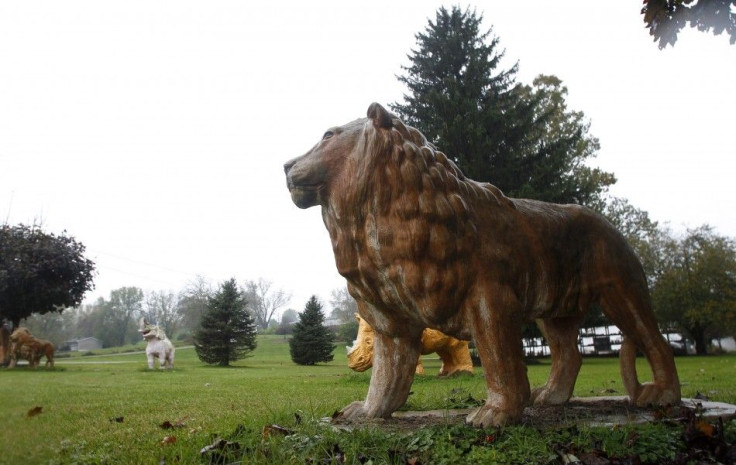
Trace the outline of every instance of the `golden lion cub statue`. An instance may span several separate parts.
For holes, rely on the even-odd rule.
[[[461,373],[474,373],[473,365],[469,350],[469,342],[459,340],[432,329],[426,329],[422,332],[421,341],[421,355],[426,355],[432,353],[437,353],[442,361],[442,365],[437,376],[451,376]],[[367,322],[356,313],[355,315],[359,323],[357,337],[352,346],[348,348],[348,368],[358,372],[362,372],[373,366],[373,347],[374,331]],[[424,375],[424,367],[419,356],[415,370],[416,374]]]
[[[624,336],[620,353],[622,381],[632,402],[638,405],[679,403],[682,395],[672,352],[658,329],[641,264],[622,235],[602,217],[585,207],[509,198],[493,185],[469,180],[446,155],[436,149],[418,130],[407,126],[379,105],[371,104],[366,117],[326,131],[320,141],[304,155],[283,165],[291,198],[300,209],[319,205],[333,248],[338,272],[347,279],[349,291],[358,303],[358,312],[375,331],[372,377],[365,401],[350,404],[340,411],[344,419],[388,417],[408,399],[424,328],[432,328],[459,339],[475,341],[487,385],[487,402],[468,416],[467,422],[484,427],[518,422],[526,404],[560,404],[570,398],[582,360],[576,345],[579,325],[591,305],[599,305]],[[531,392],[521,342],[522,322],[536,320],[550,345],[552,365],[547,384]],[[653,372],[653,382],[640,384],[634,367],[637,348],[645,355]]]

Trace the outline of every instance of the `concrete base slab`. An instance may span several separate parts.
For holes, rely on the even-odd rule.
[[[607,426],[650,422],[663,416],[668,417],[668,412],[657,408],[640,408],[629,404],[628,397],[622,396],[572,398],[567,404],[556,406],[534,406],[525,408],[522,419],[522,424],[534,427],[549,427],[573,422],[590,426]],[[461,422],[473,409],[453,409],[448,410],[414,411],[402,411],[393,413],[393,420],[404,421],[414,423]],[[721,417],[725,420],[736,417],[736,405],[726,403],[684,398],[680,406],[695,410],[698,416],[707,420],[714,420]],[[671,407],[670,413],[677,414]]]

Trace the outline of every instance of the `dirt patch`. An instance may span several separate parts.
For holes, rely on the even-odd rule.
[[[532,406],[525,408],[522,416],[521,425],[539,429],[558,428],[573,424],[593,426],[608,426],[617,424],[640,423],[651,421],[655,419],[676,417],[680,415],[680,409],[694,409],[704,417],[715,417],[722,416],[727,418],[736,416],[736,406],[722,404],[712,407],[705,403],[684,399],[682,405],[676,408],[644,408],[631,405],[626,397],[606,397],[574,399],[564,405],[552,406]],[[356,427],[377,426],[390,431],[410,431],[425,427],[462,424],[472,409],[450,409],[452,410],[406,411],[395,412],[392,418],[388,419],[361,420],[357,422],[351,422],[338,417],[332,419],[332,423],[339,428],[352,429]]]

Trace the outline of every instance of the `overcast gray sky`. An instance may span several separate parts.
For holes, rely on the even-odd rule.
[[[89,302],[123,285],[178,292],[199,273],[215,284],[233,276],[240,281],[262,277],[294,295],[290,306],[300,311],[312,293],[328,302],[331,290],[345,285],[335,268],[330,242],[318,209],[299,210],[292,204],[285,186],[282,163],[312,147],[326,128],[363,117],[370,102],[386,104],[400,100],[405,89],[396,80],[416,39],[442,2],[432,1],[311,2],[177,1],[54,1],[5,1],[0,4],[0,221],[30,223],[41,219],[47,232],[67,231],[87,246],[88,256],[98,264],[97,288],[86,296]],[[736,51],[727,38],[685,29],[675,47],[660,51],[643,25],[640,0],[609,2],[539,0],[526,2],[488,1],[472,3],[506,48],[506,68],[519,61],[518,81],[529,84],[540,73],[557,75],[569,89],[569,108],[584,112],[603,148],[592,164],[615,173],[619,180],[611,192],[648,211],[652,218],[680,230],[709,222],[720,233],[736,237],[734,164],[736,124]]]

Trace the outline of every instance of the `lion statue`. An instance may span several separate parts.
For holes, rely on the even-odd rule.
[[[35,338],[26,327],[17,327],[10,336],[10,363],[8,368],[13,368],[17,365],[18,359],[23,359],[27,360],[31,368],[36,368],[40,361],[41,357],[46,356],[46,367],[54,368],[54,360],[55,346],[50,342],[46,340]]]
[[[451,376],[461,373],[473,373],[474,369],[469,350],[469,342],[459,340],[432,329],[426,329],[422,332],[421,341],[421,354],[426,355],[432,353],[437,353],[442,361],[442,365],[437,376]],[[355,315],[359,323],[357,337],[352,346],[347,348],[348,368],[358,372],[362,372],[373,366],[373,345],[374,331],[367,322],[356,313]],[[424,375],[424,368],[420,356],[414,373]]]
[[[173,369],[174,358],[175,350],[173,345],[166,335],[163,329],[156,325],[151,325],[144,316],[139,321],[139,331],[147,342],[146,353],[149,369],[154,369],[155,365],[155,359],[158,359],[160,369]]]
[[[637,405],[678,403],[682,397],[672,351],[658,330],[642,266],[624,237],[600,215],[580,205],[560,205],[525,199],[508,198],[494,185],[469,180],[445,154],[439,151],[415,128],[407,126],[377,103],[369,106],[367,117],[327,130],[313,149],[283,165],[292,200],[300,209],[319,205],[331,240],[338,272],[347,279],[350,293],[359,303],[359,313],[375,331],[372,376],[365,401],[351,403],[340,411],[344,419],[388,417],[408,399],[424,328],[432,328],[459,339],[475,341],[487,385],[487,401],[468,416],[466,421],[477,426],[496,426],[520,421],[522,410],[530,401],[536,404],[564,404],[572,394],[582,360],[576,345],[579,325],[590,306],[599,305],[624,336],[619,356],[623,383],[631,401]],[[522,323],[536,319],[550,346],[552,367],[547,384],[531,392],[521,342]],[[637,349],[647,357],[654,381],[641,384],[634,367]]]

